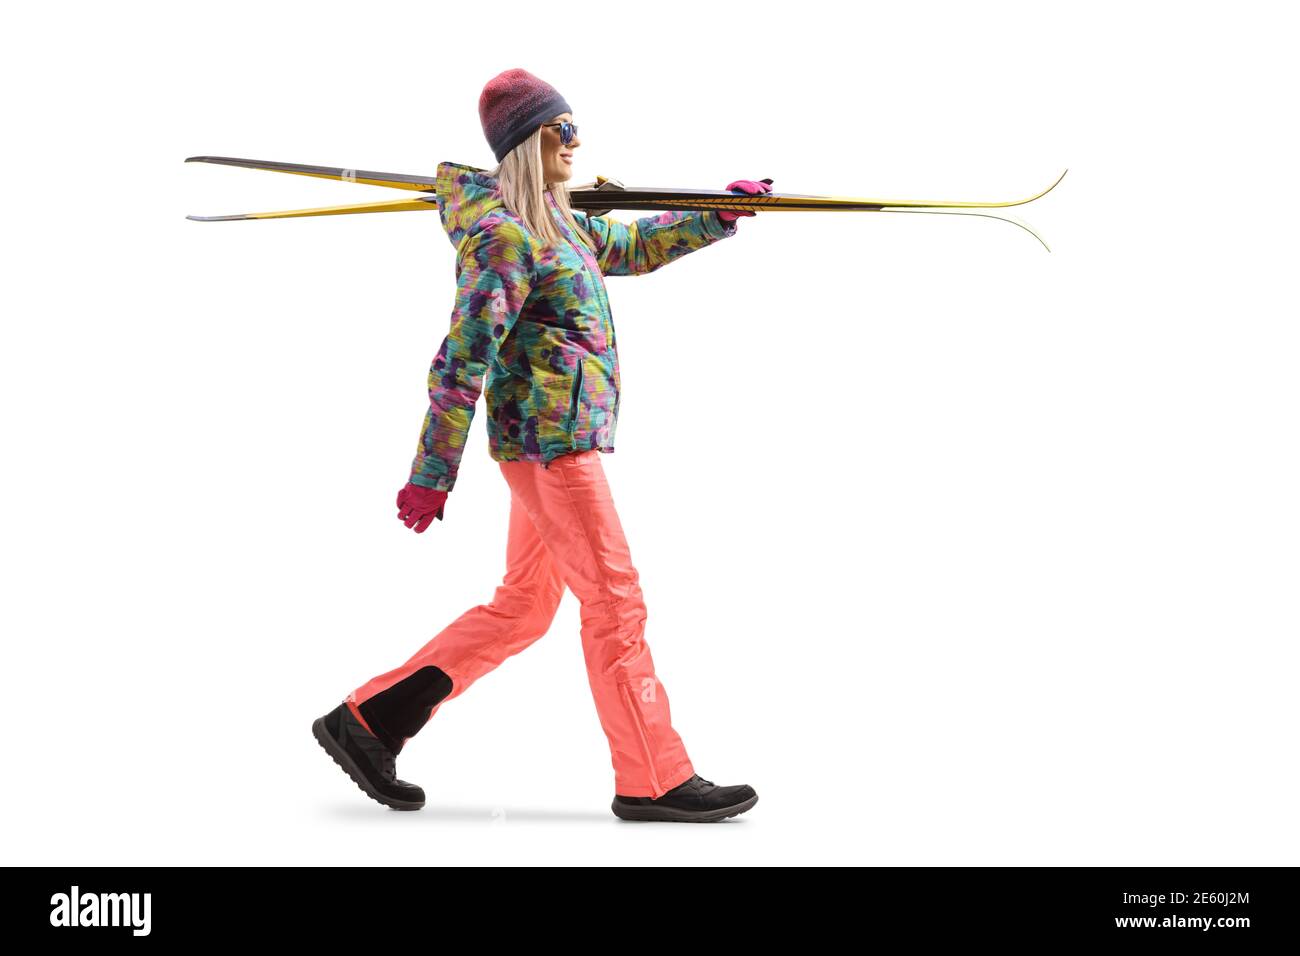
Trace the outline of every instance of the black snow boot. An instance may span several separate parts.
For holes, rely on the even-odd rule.
[[[612,807],[614,814],[624,820],[643,821],[714,822],[745,812],[756,804],[758,797],[754,789],[747,785],[718,786],[695,773],[691,778],[657,798],[615,795]]]
[[[394,752],[366,729],[356,718],[345,702],[326,715],[315,720],[312,727],[314,736],[330,756],[358,785],[364,792],[377,801],[397,810],[417,810],[424,806],[425,794],[420,786],[396,778]]]

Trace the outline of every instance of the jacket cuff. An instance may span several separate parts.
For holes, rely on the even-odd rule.
[[[435,490],[446,491],[450,494],[450,488],[445,478],[427,476],[413,473],[409,478],[410,483],[418,486]]]
[[[704,230],[716,238],[723,238],[733,236],[737,231],[738,219],[728,222],[721,219],[717,211],[713,210],[705,210],[702,215]]]

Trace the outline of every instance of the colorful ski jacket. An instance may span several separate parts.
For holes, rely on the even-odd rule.
[[[489,453],[495,461],[532,460],[547,466],[557,456],[591,448],[613,453],[620,394],[620,380],[613,321],[603,278],[607,275],[642,275],[737,232],[736,222],[724,222],[715,211],[668,211],[626,224],[574,210],[574,218],[594,237],[598,250],[594,257],[565,221],[548,191],[545,199],[564,240],[557,249],[548,246],[505,207],[495,179],[480,168],[443,161],[436,172],[436,201],[443,226],[457,252],[457,288],[450,330],[433,361],[428,378],[429,403],[410,479],[415,485],[452,491],[485,375]]]

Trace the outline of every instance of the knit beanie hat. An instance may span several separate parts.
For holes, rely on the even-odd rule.
[[[559,114],[572,111],[565,99],[551,86],[523,69],[508,69],[487,82],[480,96],[479,111],[484,134],[498,162],[546,121]]]

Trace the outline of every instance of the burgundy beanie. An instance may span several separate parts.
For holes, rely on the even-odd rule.
[[[485,84],[479,100],[479,112],[484,133],[497,161],[502,161],[507,154],[534,132],[537,127],[558,114],[572,111],[567,102],[553,87],[523,69],[515,68],[500,73]]]

